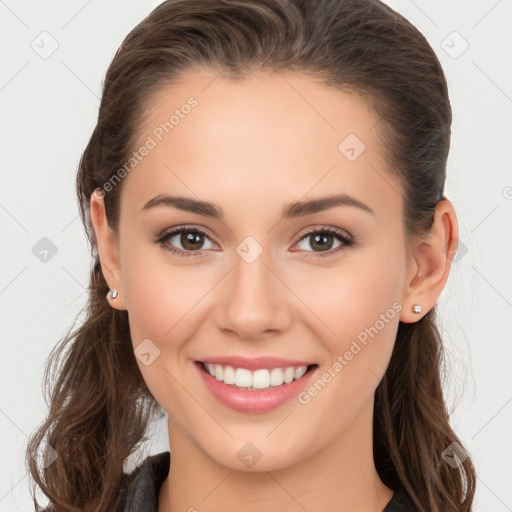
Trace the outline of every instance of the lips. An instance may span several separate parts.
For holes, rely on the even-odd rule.
[[[318,372],[318,364],[308,365],[305,374],[289,383],[283,383],[282,385],[272,386],[262,389],[243,388],[228,384],[211,376],[205,368],[205,364],[197,360],[194,364],[197,370],[199,378],[203,381],[207,389],[219,402],[233,410],[246,413],[265,413],[282,405],[296,397],[305,387],[309,385],[312,379]],[[278,360],[280,364],[298,364],[303,361],[293,361],[273,358],[272,362],[266,359],[266,363],[276,364]],[[232,358],[223,358],[231,362],[241,360]],[[258,367],[255,371],[262,371]],[[301,368],[306,367],[302,364]]]

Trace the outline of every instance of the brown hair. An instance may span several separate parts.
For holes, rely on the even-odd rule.
[[[364,97],[379,119],[378,132],[389,168],[403,186],[405,227],[409,235],[424,235],[432,226],[434,206],[442,199],[450,141],[451,111],[445,76],[436,55],[423,35],[403,17],[377,0],[168,0],[159,5],[127,35],[106,72],[97,123],[79,164],[76,183],[80,209],[93,259],[84,321],[73,332],[71,328],[50,355],[45,370],[44,385],[50,413],[29,439],[26,458],[32,478],[51,502],[48,511],[114,511],[121,502],[126,479],[122,464],[137,449],[155,412],[163,412],[147,388],[135,360],[126,312],[111,308],[105,298],[108,288],[101,269],[89,212],[90,195],[99,188],[130,158],[152,95],[179,78],[181,72],[205,65],[232,79],[242,79],[254,70],[290,70],[320,78],[325,84]],[[400,323],[390,364],[375,393],[374,454],[377,471],[385,484],[395,490],[402,484],[420,511],[434,512],[470,511],[475,491],[476,474],[469,456],[458,471],[444,461],[442,454],[452,443],[462,444],[450,426],[441,386],[441,367],[444,355],[434,307],[416,323]],[[104,196],[109,226],[117,231],[122,181]],[[32,456],[47,442],[59,454],[56,460],[45,467]],[[40,509],[33,490],[34,504]]]

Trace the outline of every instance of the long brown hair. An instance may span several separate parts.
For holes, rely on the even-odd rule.
[[[49,356],[43,379],[49,410],[47,417],[29,439],[26,462],[34,482],[33,498],[39,512],[35,491],[37,485],[50,501],[49,511],[113,511],[121,502],[126,476],[123,472],[124,461],[137,450],[155,413],[163,413],[146,386],[135,360],[126,312],[111,308],[105,298],[109,289],[101,270],[89,209],[90,196],[96,188],[101,188],[130,157],[151,96],[177,79],[186,70],[205,65],[232,79],[242,79],[254,70],[290,70],[320,78],[326,85],[361,95],[379,118],[378,132],[389,168],[404,186],[404,225],[409,235],[424,235],[432,226],[434,208],[443,196],[450,139],[451,111],[445,76],[437,57],[423,35],[403,17],[377,0],[167,0],[158,6],[128,34],[112,60],[105,77],[97,123],[79,164],[76,183],[80,209],[93,260],[84,319],[75,330],[70,329]],[[432,512],[471,511],[477,477],[469,455],[457,470],[445,461],[442,453],[455,443],[464,446],[450,426],[442,392],[441,371],[444,355],[434,307],[416,323],[400,324],[389,366],[375,393],[374,426],[374,457],[378,473],[386,485],[395,490],[402,484],[420,511]],[[117,231],[122,181],[104,195],[108,223]],[[48,444],[59,456],[50,464],[42,464],[34,454]]]

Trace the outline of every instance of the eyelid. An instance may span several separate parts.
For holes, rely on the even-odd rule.
[[[317,224],[303,229],[297,236],[297,242],[303,239],[307,235],[311,235],[317,232],[327,232],[331,234],[336,234],[344,237],[353,241],[354,237],[350,233],[345,230],[331,226],[326,225],[322,224]]]
[[[183,225],[179,225],[172,227],[167,227],[157,234],[156,237],[159,238],[169,234],[183,230],[197,231],[207,235],[211,237],[209,230],[201,225],[195,224],[185,224]]]

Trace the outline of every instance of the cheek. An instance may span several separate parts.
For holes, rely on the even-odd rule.
[[[132,252],[130,260],[125,262],[126,277],[124,282],[127,290],[127,308],[132,342],[142,376],[154,398],[171,416],[177,411],[183,411],[190,407],[190,395],[183,392],[180,382],[197,382],[192,376],[184,373],[191,371],[191,367],[185,359],[185,351],[181,349],[188,346],[187,342],[192,339],[197,328],[205,319],[197,317],[201,311],[200,299],[211,286],[205,287],[205,275],[196,275],[192,272],[165,264],[161,260],[148,264],[149,259]],[[150,363],[146,365],[138,354],[147,351],[141,347],[149,347]],[[189,384],[187,391],[193,395],[196,391]]]
[[[127,304],[133,341],[135,346],[142,339],[147,338],[154,339],[160,346],[172,339],[181,339],[187,334],[182,331],[190,324],[195,312],[194,307],[204,293],[204,288],[193,273],[163,265],[146,265],[130,272],[126,281],[127,289]]]
[[[321,281],[316,293],[308,295],[308,306],[318,315],[308,323],[313,336],[323,333],[320,339],[329,353],[330,362],[339,361],[336,383],[333,388],[340,389],[338,385],[349,394],[370,396],[387,368],[396,337],[402,305],[400,301],[405,264],[400,254],[390,244],[375,257],[375,251],[370,257],[351,260],[351,264],[330,273],[330,278]],[[321,319],[322,327],[318,322],[317,317]]]
[[[124,263],[123,274],[125,278],[127,308],[132,342],[136,355],[144,350],[143,342],[150,346],[158,355],[150,365],[143,365],[139,356],[137,359],[142,375],[153,395],[164,408],[169,411],[167,405],[172,404],[179,409],[177,402],[184,395],[178,383],[184,380],[198,383],[196,378],[186,372],[196,371],[192,364],[194,341],[201,326],[207,321],[205,304],[210,300],[209,293],[215,293],[215,285],[219,275],[200,265],[181,265],[175,262],[169,263],[168,255],[153,251],[134,250]],[[187,407],[186,400],[181,406]]]
[[[363,272],[352,271],[340,276],[339,280],[331,279],[331,286],[338,284],[336,292],[327,294],[322,303],[318,302],[312,307],[330,328],[321,330],[324,334],[319,339],[330,354],[317,379],[299,398],[300,404],[305,404],[311,416],[321,418],[322,425],[330,425],[325,437],[334,436],[341,429],[347,428],[350,422],[374,396],[375,391],[386,371],[393,349],[399,322],[399,316],[402,306],[399,299],[400,279],[396,275],[399,265],[395,262],[395,268],[386,264],[390,260],[376,260],[374,266],[366,265]],[[309,327],[314,333],[320,332],[317,324],[311,323]]]
[[[302,284],[302,295],[308,297],[308,306],[317,313],[324,326],[323,333],[330,333],[332,339],[343,340],[355,338],[376,323],[382,328],[382,322],[378,322],[383,317],[386,327],[390,320],[398,325],[398,317],[397,310],[400,306],[404,267],[396,253],[384,257],[355,260],[346,266],[340,266],[339,270],[332,269],[319,279],[314,280],[315,286],[306,291]]]

